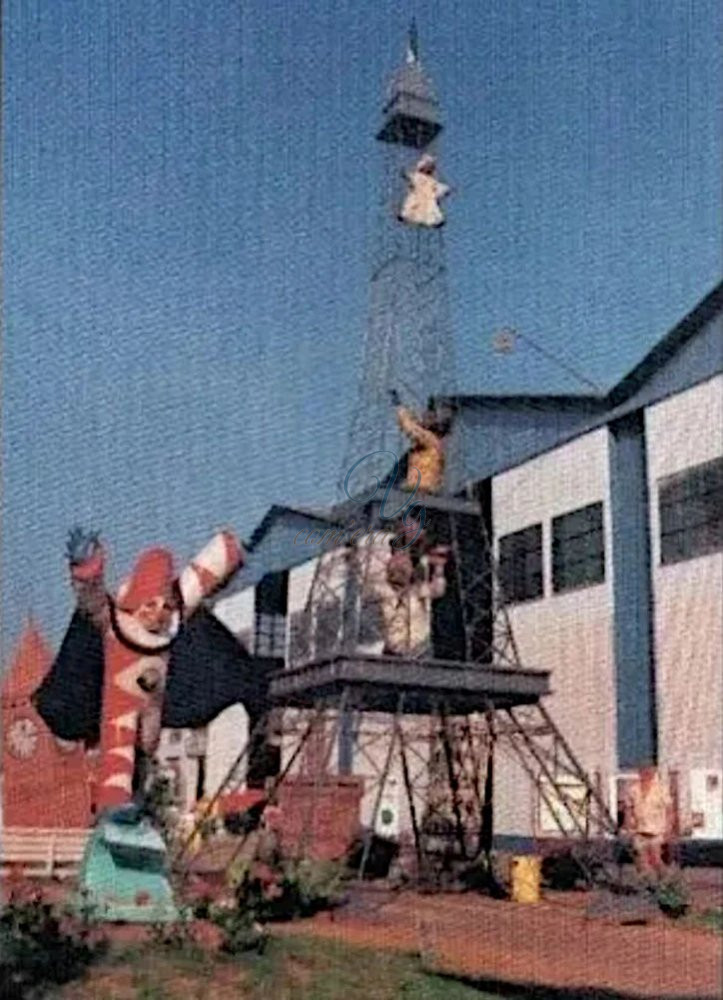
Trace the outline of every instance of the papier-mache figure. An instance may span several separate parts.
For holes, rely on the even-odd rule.
[[[663,849],[671,835],[673,803],[667,784],[656,768],[650,765],[641,768],[627,795],[625,805],[625,826],[632,836],[636,867],[642,876],[660,876],[666,867],[663,858]]]
[[[194,635],[194,613],[202,617],[201,601],[224,583],[243,561],[243,550],[231,532],[220,532],[177,577],[169,550],[151,547],[141,554],[130,577],[120,585],[115,596],[107,592],[104,580],[105,555],[97,535],[76,529],[70,535],[67,554],[77,607],[59,654],[34,699],[38,712],[54,734],[67,739],[100,739],[100,768],[96,800],[97,822],[86,847],[78,879],[80,906],[92,904],[106,921],[153,923],[180,919],[166,867],[166,843],[144,809],[145,764],[157,749],[162,725],[202,725],[230,703],[243,700],[243,649],[207,611]],[[168,720],[166,692],[174,674],[172,654],[182,640],[190,646],[176,668],[181,676],[181,696],[176,691],[176,715]]]
[[[114,597],[106,591],[105,579],[105,554],[97,534],[75,529],[70,534],[67,551],[72,586],[76,597],[76,613],[52,669],[35,695],[35,706],[49,727],[58,737],[93,742],[100,738],[101,761],[96,806],[97,812],[130,802],[135,790],[142,792],[142,761],[156,753],[162,725],[201,725],[239,697],[238,685],[229,684],[231,668],[238,674],[246,653],[209,613],[199,610],[202,600],[226,582],[243,561],[243,549],[230,532],[220,532],[177,577],[169,550],[151,547],[140,555],[130,577],[121,583]],[[183,639],[186,647],[185,674],[174,697],[175,706],[164,705],[172,647]],[[203,639],[218,642],[216,662],[198,663]],[[195,677],[188,677],[189,652],[196,654]],[[201,616],[197,627],[192,630],[194,611]]]
[[[445,566],[448,555],[446,548],[438,547],[429,551],[416,568],[411,556],[405,552],[397,552],[388,560],[384,573],[369,581],[369,589],[379,603],[384,641],[383,654],[417,659],[431,655],[431,606],[433,601],[443,596],[446,590]]]
[[[412,225],[430,228],[436,228],[444,224],[445,219],[439,205],[440,201],[450,193],[450,187],[439,181],[436,175],[436,160],[431,154],[424,154],[419,160],[413,170],[403,174],[409,186],[409,190],[405,198],[399,214],[400,221]]]
[[[410,440],[412,444],[408,459],[405,489],[412,491],[418,487],[421,493],[435,494],[439,492],[444,482],[445,458],[445,440],[451,428],[452,416],[448,408],[432,406],[419,418],[401,404],[398,394],[394,390],[391,394],[392,403],[396,407],[397,419],[400,429]]]

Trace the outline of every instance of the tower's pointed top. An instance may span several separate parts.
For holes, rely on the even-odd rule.
[[[403,93],[436,104],[436,98],[430,81],[424,72],[419,57],[419,47],[416,23],[413,19],[408,32],[406,58],[404,63],[393,76],[390,87],[390,96],[392,100],[396,94]]]
[[[392,77],[384,110],[385,122],[376,137],[383,141],[397,143],[421,149],[428,145],[441,129],[438,103],[431,83],[423,70],[420,62],[416,22],[412,19],[407,38],[407,49],[405,62]]]
[[[419,62],[418,35],[416,21],[413,17],[408,32],[406,61],[408,65]]]

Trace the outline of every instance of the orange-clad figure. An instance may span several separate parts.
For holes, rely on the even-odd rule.
[[[164,548],[150,548],[141,554],[130,577],[119,586],[116,598],[107,593],[104,581],[104,552],[97,535],[74,529],[67,546],[71,577],[79,612],[92,621],[102,636],[103,656],[102,709],[100,727],[101,763],[96,806],[98,812],[128,803],[143,780],[143,762],[155,754],[160,736],[164,693],[171,646],[183,623],[197,610],[203,598],[222,586],[243,561],[243,550],[231,532],[220,532],[176,578],[172,555]]]
[[[437,408],[433,405],[419,418],[401,404],[398,394],[393,390],[391,397],[396,410],[399,427],[412,443],[408,458],[405,490],[414,491],[418,486],[419,492],[431,494],[439,493],[444,484],[445,464],[445,442],[451,428],[451,414],[446,407]]]

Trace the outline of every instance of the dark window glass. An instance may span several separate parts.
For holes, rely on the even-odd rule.
[[[505,600],[511,603],[518,603],[538,598],[543,595],[542,551],[542,527],[540,523],[501,537],[499,543],[499,572],[501,589]]]
[[[285,656],[286,622],[285,616],[273,614],[257,614],[255,622],[255,655],[273,658],[281,658]]]
[[[554,593],[602,583],[605,577],[604,533],[603,520],[603,503],[595,503],[555,518],[552,522],[552,572]]]
[[[723,550],[723,458],[687,469],[683,472],[661,480],[659,486],[659,505],[661,548],[661,561],[664,565]]]
[[[256,655],[276,658],[283,657],[285,653],[287,597],[288,585],[288,572],[268,574],[260,580],[255,589],[255,618],[254,651]]]

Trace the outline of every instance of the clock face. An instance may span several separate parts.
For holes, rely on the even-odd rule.
[[[15,757],[19,759],[28,759],[34,754],[38,743],[38,729],[34,721],[28,717],[20,717],[13,721],[8,728],[6,739],[8,751]]]

